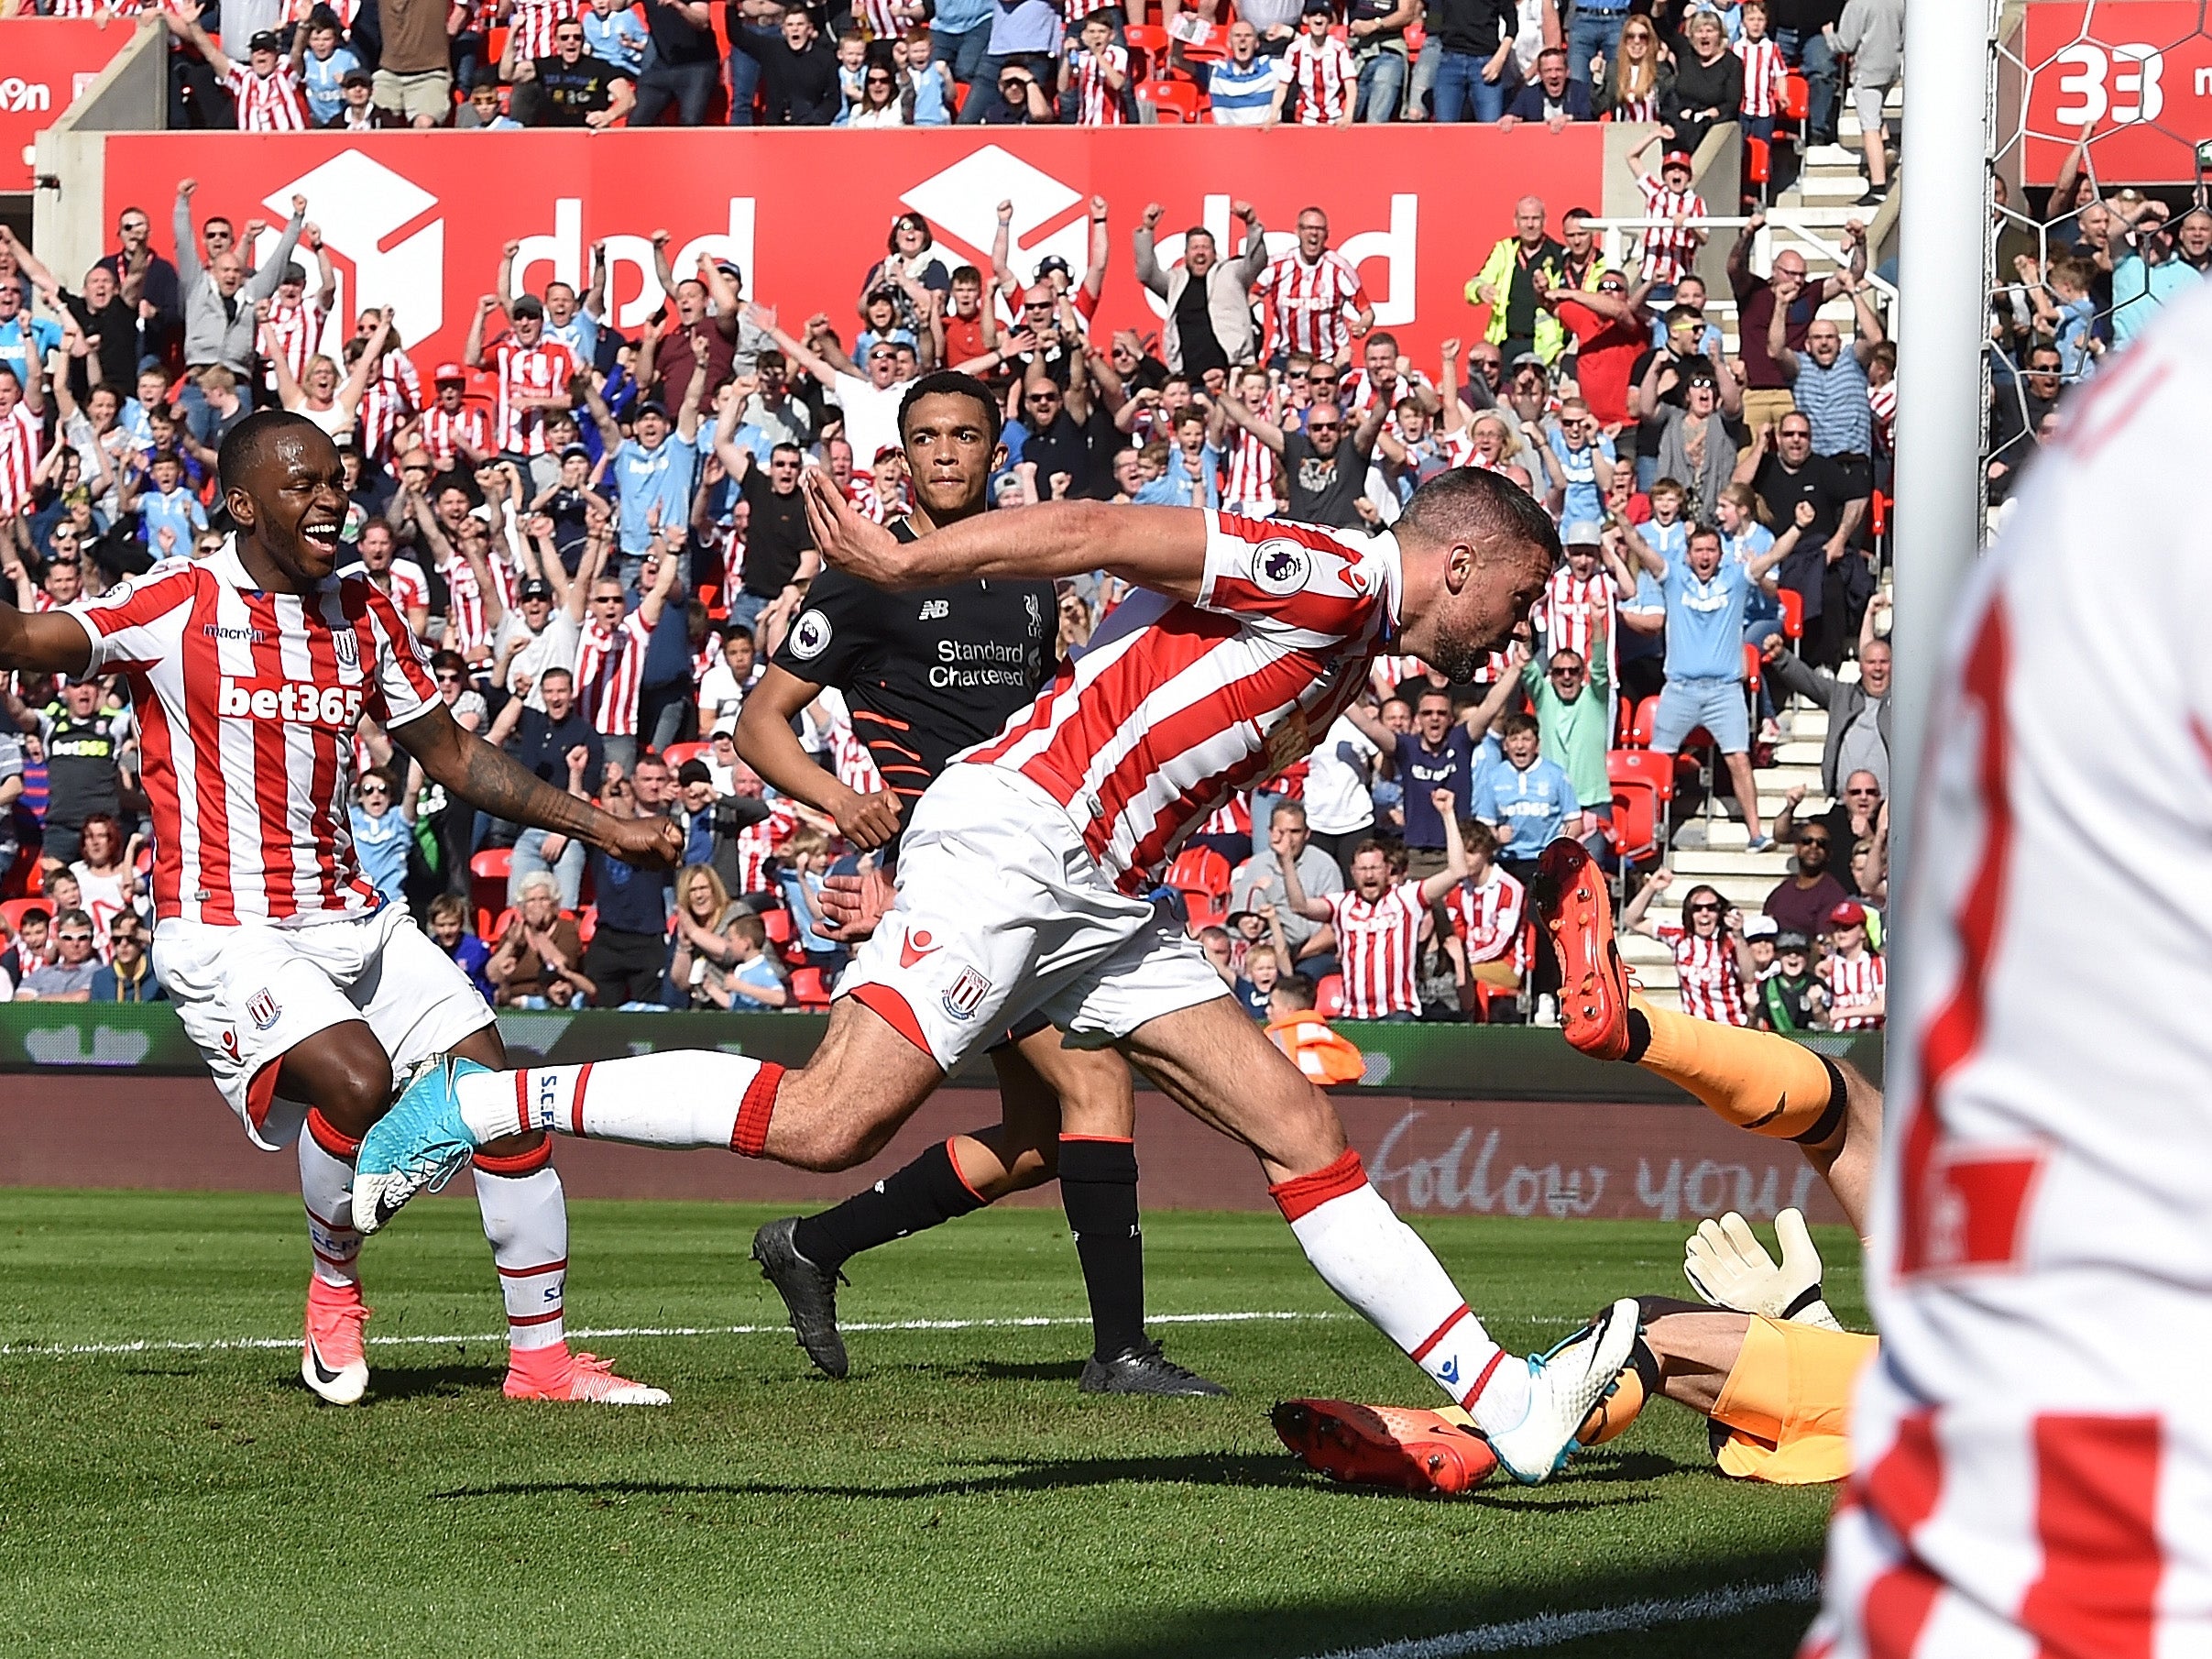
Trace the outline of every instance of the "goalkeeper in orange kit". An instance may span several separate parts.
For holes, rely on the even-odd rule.
[[[1787,1209],[1776,1219],[1781,1260],[1771,1258],[1739,1214],[1704,1222],[1686,1245],[1684,1271],[1706,1305],[1664,1297],[1641,1298],[1642,1325],[1631,1360],[1575,1438],[1584,1448],[1619,1434],[1654,1395],[1672,1399],[1717,1424],[1716,1458],[1724,1474],[1783,1485],[1836,1480],[1849,1474],[1848,1403],[1859,1371],[1876,1352],[1876,1338],[1842,1330],[1821,1298],[1822,1263],[1800,1214]],[[1593,1057],[1634,1062],[1673,1081],[1738,1127],[1797,1143],[1862,1237],[1881,1126],[1881,1093],[1855,1069],[1774,1035],[1702,1021],[1651,1006],[1633,992],[1613,939],[1610,892],[1580,844],[1560,840],[1544,853],[1535,894],[1562,968],[1561,1022],[1568,1042]],[[1277,1434],[1312,1466],[1342,1480],[1429,1491],[1462,1491],[1487,1476],[1492,1459],[1464,1415],[1297,1400],[1276,1407]]]

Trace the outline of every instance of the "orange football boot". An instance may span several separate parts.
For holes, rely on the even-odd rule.
[[[1272,1414],[1273,1426],[1285,1445],[1314,1469],[1345,1484],[1385,1487],[1415,1493],[1455,1496],[1482,1483],[1497,1466],[1497,1458],[1486,1441],[1436,1412],[1412,1408],[1363,1405],[1335,1400],[1302,1399],[1277,1403]]]
[[[1563,1035],[1569,1043],[1582,1052],[1604,1060],[1623,1060],[1629,1047],[1629,982],[1614,934],[1611,890],[1602,872],[1581,842],[1562,838],[1549,844],[1540,855],[1534,883],[1536,904],[1551,937],[1562,976],[1560,1007]]]

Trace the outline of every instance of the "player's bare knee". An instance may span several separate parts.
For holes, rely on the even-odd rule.
[[[379,1053],[373,1060],[367,1056],[351,1057],[342,1065],[331,1067],[316,1090],[314,1104],[324,1119],[342,1133],[354,1137],[363,1137],[391,1104],[394,1084],[389,1067]]]

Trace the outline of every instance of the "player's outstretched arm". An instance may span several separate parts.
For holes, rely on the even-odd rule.
[[[0,670],[53,674],[82,675],[91,665],[91,644],[83,625],[59,611],[35,614],[0,605]]]
[[[393,730],[390,736],[420,763],[426,775],[452,793],[494,816],[571,836],[628,862],[645,867],[674,867],[681,863],[684,842],[683,828],[668,818],[617,819],[536,776],[503,751],[461,729],[441,705]]]
[[[970,579],[1044,579],[1102,569],[1118,577],[1187,602],[1196,600],[1204,582],[1208,516],[1196,509],[1065,501],[980,514],[902,545],[888,530],[861,515],[816,468],[801,478],[815,544],[827,563],[885,589],[928,588]]]

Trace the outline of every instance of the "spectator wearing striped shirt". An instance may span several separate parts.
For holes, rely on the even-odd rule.
[[[1218,126],[1254,126],[1267,124],[1273,113],[1277,82],[1275,60],[1259,53],[1259,35],[1252,25],[1241,18],[1228,29],[1228,59],[1212,64],[1205,81],[1212,121]]]
[[[1286,50],[1276,67],[1278,83],[1267,126],[1294,118],[1298,125],[1350,126],[1355,112],[1358,70],[1349,48],[1330,34],[1333,18],[1332,0],[1304,0],[1301,19],[1303,29]]]
[[[1322,898],[1307,894],[1294,861],[1277,850],[1277,859],[1290,910],[1311,922],[1329,922],[1335,935],[1343,980],[1346,1017],[1403,1024],[1418,1018],[1420,1005],[1417,974],[1420,939],[1434,928],[1431,907],[1470,875],[1453,791],[1441,786],[1430,792],[1429,802],[1444,826],[1446,851],[1443,868],[1423,880],[1395,879],[1389,851],[1375,840],[1363,842],[1352,854],[1350,890]]]
[[[1886,974],[1884,960],[1868,945],[1868,911],[1856,900],[1846,900],[1834,906],[1826,917],[1831,951],[1821,965],[1820,976],[1828,992],[1830,1007],[1829,1028],[1839,1031],[1878,1029],[1886,1024]]]
[[[1648,298],[1662,306],[1671,300],[1679,284],[1689,275],[1708,234],[1696,226],[1708,216],[1706,205],[1693,185],[1694,165],[1691,155],[1681,148],[1670,147],[1656,170],[1644,169],[1640,159],[1662,140],[1663,133],[1654,133],[1630,151],[1627,160],[1637,178],[1647,217],[1663,222],[1644,230],[1642,276],[1648,286]]]
[[[1740,118],[1745,137],[1771,142],[1776,120],[1787,97],[1788,67],[1779,45],[1769,34],[1769,16],[1764,0],[1746,0],[1740,10],[1743,33],[1732,48],[1743,67],[1744,90]]]
[[[1743,933],[1744,918],[1713,886],[1700,884],[1683,899],[1679,924],[1658,922],[1648,915],[1653,901],[1671,884],[1672,872],[1663,868],[1654,873],[1622,911],[1620,926],[1623,932],[1640,932],[1667,945],[1674,957],[1681,1012],[1692,1017],[1741,1027],[1750,1023],[1744,987],[1758,978]]]
[[[278,33],[267,29],[251,35],[245,64],[228,57],[195,19],[164,7],[160,14],[170,33],[192,48],[205,60],[235,102],[236,127],[250,132],[295,132],[307,130],[312,124],[299,65],[307,47],[307,30],[298,28],[289,55]]]
[[[1867,283],[1847,269],[1840,277],[1853,304],[1857,332],[1847,351],[1836,322],[1818,316],[1806,327],[1801,353],[1787,343],[1787,313],[1803,285],[1803,279],[1786,275],[1776,278],[1776,303],[1769,319],[1768,352],[1791,390],[1796,409],[1811,422],[1813,454],[1825,456],[1845,469],[1856,495],[1870,489],[1871,410],[1867,366],[1885,338],[1884,324],[1869,302]]]

